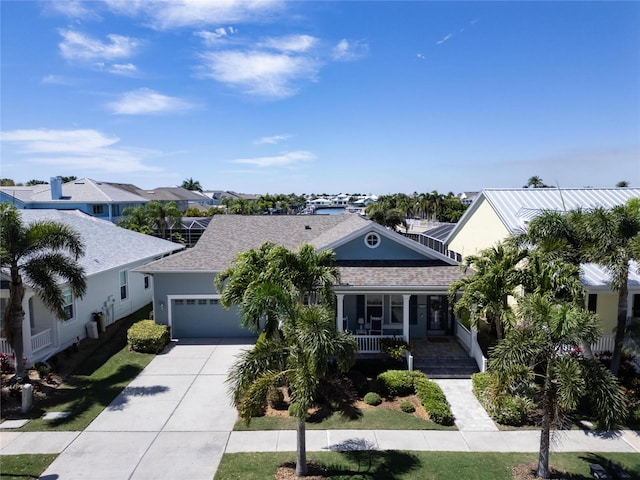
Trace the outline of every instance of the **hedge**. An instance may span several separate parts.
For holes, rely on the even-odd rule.
[[[380,383],[382,388],[387,395],[392,396],[403,396],[413,394],[415,391],[415,384],[419,379],[426,378],[424,374],[418,371],[396,370],[389,370],[378,375],[377,379]]]
[[[439,385],[429,380],[425,377],[416,383],[416,394],[429,415],[430,419],[436,423],[443,425],[454,425],[454,417],[451,411],[450,406],[446,398]]]
[[[169,343],[170,339],[169,327],[165,325],[158,325],[152,320],[147,319],[139,321],[132,325],[127,332],[127,338],[128,344],[131,350],[142,353],[157,353],[163,350],[165,346]]]

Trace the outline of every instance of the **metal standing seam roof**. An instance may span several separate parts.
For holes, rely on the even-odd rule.
[[[609,208],[626,203],[629,198],[640,198],[640,189],[634,188],[588,189],[564,189],[550,188],[528,189],[486,189],[481,192],[511,233],[525,230],[527,225],[530,220],[545,210],[560,211],[568,211],[579,207],[586,210],[600,207]]]
[[[166,255],[184,248],[182,245],[122,228],[108,221],[95,218],[78,211],[67,211],[44,209],[18,210],[24,223],[28,224],[38,221],[54,221],[66,224],[75,229],[81,234],[85,247],[85,255],[77,260],[84,267],[87,277],[104,271],[116,268],[121,268],[129,264]]]

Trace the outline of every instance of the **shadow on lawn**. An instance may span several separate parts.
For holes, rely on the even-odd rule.
[[[622,472],[629,474],[631,479],[640,480],[640,464],[637,464],[631,467],[628,467],[612,461],[605,456],[595,453],[586,453],[585,455],[578,457],[589,464],[599,464],[612,475],[612,478],[626,478],[621,475]]]
[[[358,478],[374,480],[392,480],[402,478],[419,468],[421,465],[420,459],[416,456],[408,452],[392,451],[358,450],[341,451],[341,454],[348,459],[351,464],[355,464],[354,468],[347,468],[343,465],[327,465],[327,473],[329,477],[352,475]]]

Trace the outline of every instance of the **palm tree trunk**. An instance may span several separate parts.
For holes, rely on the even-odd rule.
[[[296,424],[297,438],[296,472],[295,473],[297,477],[307,476],[306,448],[306,434],[305,419],[298,419]]]
[[[622,351],[626,329],[627,317],[627,304],[628,292],[626,285],[620,287],[618,295],[617,323],[614,344],[614,350],[612,356],[610,369],[612,373],[617,376],[621,363]]]
[[[552,410],[552,403],[550,398],[551,392],[551,385],[549,368],[547,366],[547,374],[543,394],[543,414],[542,418],[540,442],[538,466],[537,469],[537,477],[544,479],[550,479],[549,461],[550,443],[550,429]]]
[[[23,359],[24,354],[23,337],[23,322],[25,313],[22,306],[25,290],[21,277],[16,268],[11,269],[10,297],[8,309],[5,313],[5,335],[14,352],[15,360],[16,377],[23,378],[25,374],[25,367]]]

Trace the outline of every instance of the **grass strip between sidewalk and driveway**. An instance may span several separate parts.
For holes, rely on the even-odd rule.
[[[148,318],[150,307],[145,307],[113,325],[119,330],[105,342],[98,346],[86,360],[82,362],[58,389],[52,397],[37,405],[27,416],[33,419],[17,431],[82,431],[91,423],[144,368],[156,356],[152,354],[143,354],[130,351],[127,346],[126,331],[130,325],[143,318]],[[68,417],[49,420],[40,419],[46,412],[70,412]]]
[[[538,455],[534,453],[480,453],[397,451],[352,451],[350,452],[308,452],[307,461],[322,464],[326,469],[328,478],[344,480],[411,480],[415,479],[428,480],[510,480],[514,478],[512,468],[524,464],[535,464]],[[276,453],[236,453],[224,455],[215,476],[215,480],[256,480],[273,479],[277,468],[285,463],[295,461],[295,452],[278,452]],[[597,463],[606,465],[609,460],[624,468],[635,480],[640,480],[640,455],[633,453],[557,453],[551,455],[551,466],[565,473],[560,477],[575,480],[587,480],[591,478],[589,474],[589,463]]]

